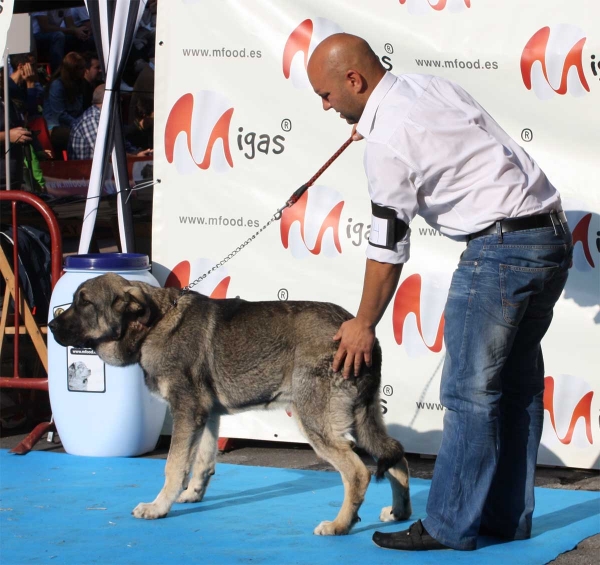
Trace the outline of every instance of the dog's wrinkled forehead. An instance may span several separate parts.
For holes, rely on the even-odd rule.
[[[76,298],[91,301],[96,301],[105,302],[116,296],[120,296],[124,293],[124,289],[129,283],[122,277],[113,273],[109,273],[89,279],[81,284],[78,288],[75,294]]]

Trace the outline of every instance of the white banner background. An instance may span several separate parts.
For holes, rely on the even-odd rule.
[[[157,38],[155,102],[155,175],[156,179],[153,221],[153,271],[161,284],[187,284],[227,255],[262,226],[298,186],[306,182],[350,135],[350,127],[333,112],[324,113],[306,78],[305,63],[317,43],[340,30],[365,37],[392,73],[436,73],[462,84],[532,154],[560,190],[576,242],[574,266],[563,297],[555,309],[555,320],[543,343],[546,365],[545,425],[539,463],[599,468],[599,375],[597,358],[600,339],[600,197],[597,186],[600,73],[600,33],[597,29],[600,7],[591,2],[569,3],[556,0],[541,2],[462,0],[356,0],[351,4],[342,1],[172,0],[159,6]],[[248,300],[315,300],[335,302],[356,313],[361,293],[370,209],[360,143],[353,143],[297,204],[238,255],[194,289],[216,297],[241,297]],[[418,218],[412,224],[412,256],[403,271],[400,287],[377,330],[384,354],[382,403],[388,428],[412,453],[435,454],[440,443],[443,411],[439,403],[439,386],[444,350],[440,335],[443,309],[450,278],[464,245],[442,237]],[[224,418],[221,436],[303,441],[292,419],[282,412],[250,413]]]

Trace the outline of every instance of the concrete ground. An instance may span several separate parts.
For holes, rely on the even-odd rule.
[[[330,465],[317,457],[309,446],[301,444],[295,444],[241,440],[235,440],[230,451],[218,454],[218,462],[243,465],[333,471]],[[538,467],[535,486],[566,489],[600,491],[600,474],[596,471],[550,467]],[[572,551],[562,554],[551,563],[555,565],[597,565],[600,561],[600,534],[581,541]],[[431,479],[435,458],[410,454],[408,458],[412,477]],[[0,440],[0,449],[11,449],[25,437],[23,430],[9,432],[3,431]],[[170,436],[161,436],[156,449],[144,457],[166,459]],[[45,437],[34,446],[34,450],[65,452],[57,437],[52,444]],[[365,455],[364,461],[371,470],[375,470],[375,465],[369,457]]]

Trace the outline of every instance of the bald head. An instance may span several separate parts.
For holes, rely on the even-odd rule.
[[[316,47],[308,63],[308,71],[309,75],[320,72],[340,74],[344,74],[347,70],[354,69],[366,78],[370,79],[381,78],[385,71],[377,56],[366,41],[360,37],[344,33],[338,33],[328,37]]]
[[[308,76],[314,90],[323,100],[323,106],[325,110],[333,108],[350,123],[357,123],[361,116],[369,96],[386,72],[379,59],[365,40],[350,34],[340,33],[329,36],[316,47],[308,63],[307,70]]]
[[[102,105],[104,97],[105,91],[105,84],[100,84],[94,89],[92,99],[92,104],[95,105]]]

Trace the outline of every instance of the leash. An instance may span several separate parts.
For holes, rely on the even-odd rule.
[[[179,296],[173,302],[173,306],[177,305],[178,300],[192,288],[207,277],[210,274],[222,266],[236,255],[274,222],[280,220],[285,209],[293,206],[324,172],[343,152],[352,142],[351,136],[314,175],[309,181],[299,187],[290,197],[282,207],[278,209],[272,217],[253,235],[246,240],[233,251],[218,263],[205,273],[181,289]]]

